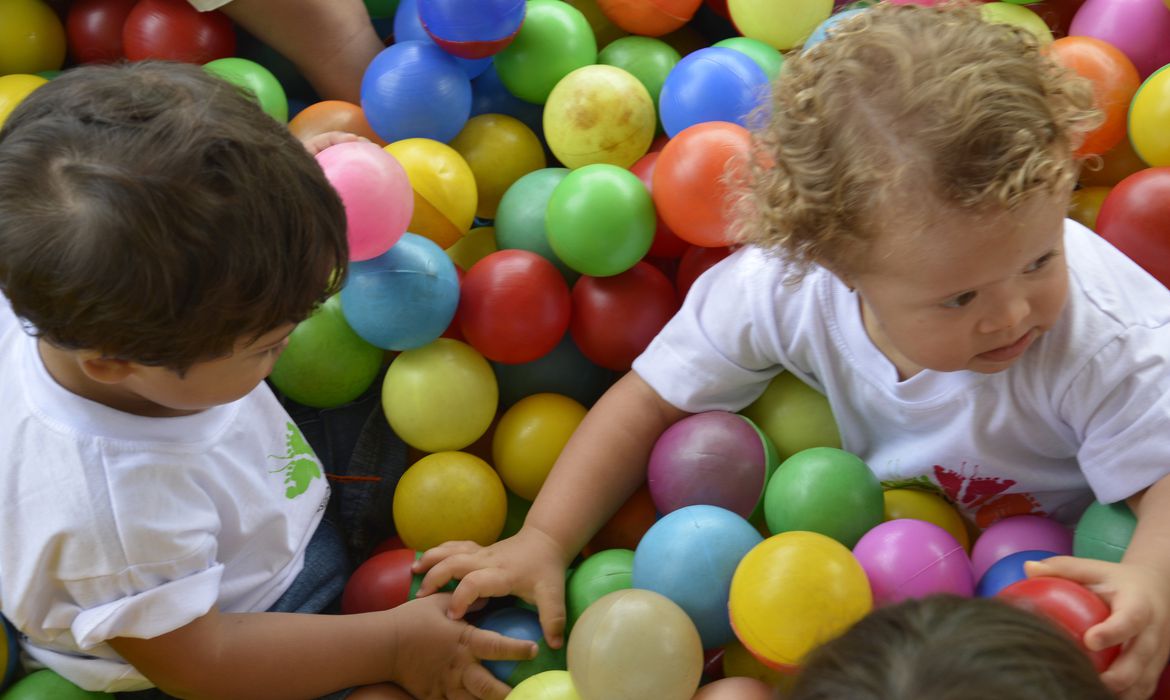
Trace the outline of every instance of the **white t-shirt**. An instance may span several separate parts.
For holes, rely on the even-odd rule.
[[[218,9],[228,4],[232,0],[188,0],[189,3],[199,11],[204,12]]]
[[[23,648],[32,658],[86,689],[112,691],[145,689],[152,685],[104,642],[115,637],[150,638],[177,629],[217,606],[224,612],[265,611],[283,594],[302,568],[305,549],[321,517],[330,492],[317,457],[264,383],[236,402],[182,418],[147,418],[124,413],[75,395],[58,385],[43,367],[34,338],[25,333],[6,299],[0,294],[0,435],[0,523],[0,609],[24,636]]]
[[[924,371],[900,382],[894,365],[875,347],[863,327],[858,298],[828,271],[815,267],[798,286],[785,286],[786,266],[781,260],[753,247],[737,251],[698,279],[679,312],[632,366],[669,403],[688,411],[740,410],[760,395],[774,376],[785,368],[827,396],[840,430],[843,448],[860,456],[883,482],[909,482],[936,486],[982,527],[1010,514],[1044,514],[1066,522],[1074,521],[1093,496],[1107,504],[1132,496],[1170,471],[1170,291],[1092,231],[1067,220],[1064,233],[1070,280],[1069,302],[1057,324],[1008,369],[996,374]]]

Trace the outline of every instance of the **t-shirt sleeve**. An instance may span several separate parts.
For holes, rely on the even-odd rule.
[[[768,340],[774,334],[777,316],[774,308],[775,284],[780,282],[776,261],[757,249],[745,247],[704,273],[692,286],[681,308],[633,363],[633,369],[664,399],[676,407],[692,413],[713,410],[738,411],[760,396],[770,380],[782,370],[777,351]]]
[[[199,11],[204,12],[219,9],[228,4],[232,0],[187,0],[191,5]]]

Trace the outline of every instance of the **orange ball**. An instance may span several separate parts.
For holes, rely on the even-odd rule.
[[[703,0],[598,0],[597,4],[606,17],[619,27],[634,34],[655,37],[664,35],[680,28],[692,18]]]
[[[728,226],[731,217],[727,207],[729,195],[725,172],[740,162],[745,162],[749,152],[750,134],[744,127],[730,122],[712,121],[693,125],[676,134],[664,147],[656,163],[652,183],[652,195],[659,214],[668,227],[681,239],[701,247],[719,247],[729,245]]]
[[[1118,144],[1126,135],[1128,109],[1133,97],[1142,81],[1133,63],[1121,50],[1098,38],[1086,36],[1069,36],[1055,40],[1048,48],[1052,59],[1092,82],[1095,105],[1104,112],[1105,119],[1101,126],[1089,133],[1076,152],[1077,156],[1099,155],[1108,151]]]
[[[1090,162],[1082,166],[1079,182],[1083,187],[1098,186],[1112,187],[1127,177],[1147,167],[1144,161],[1138,156],[1128,138],[1123,138],[1117,145],[1101,156],[1099,164]]]
[[[369,124],[360,106],[348,102],[337,100],[325,100],[310,105],[298,113],[289,123],[289,130],[294,136],[303,141],[313,136],[332,131],[345,132],[364,137],[381,146],[385,146],[386,142],[377,135]]]

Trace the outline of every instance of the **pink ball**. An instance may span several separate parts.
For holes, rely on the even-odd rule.
[[[413,213],[414,197],[409,177],[402,166],[394,157],[377,145],[367,142],[346,142],[329,147],[317,154],[316,158],[327,178],[337,192],[345,208],[351,261],[360,261],[375,258],[390,249],[406,231]]]
[[[1143,79],[1170,61],[1170,12],[1162,0],[1086,0],[1073,17],[1068,32],[1070,36],[1088,36],[1106,41],[1122,51],[1134,64]]]
[[[988,568],[1005,557],[1018,552],[1032,550],[1042,550],[1061,555],[1072,554],[1073,532],[1062,524],[1044,517],[1026,515],[1006,518],[991,525],[978,537],[972,549],[971,558],[976,580],[981,578]]]
[[[777,697],[773,688],[762,681],[754,678],[742,677],[729,677],[703,685],[694,696],[692,700],[772,700]]]
[[[947,531],[929,522],[913,519],[896,519],[881,523],[867,532],[855,545],[853,552],[867,574],[873,594],[875,606],[938,593],[948,593],[968,597],[973,594],[975,578],[963,546]]]

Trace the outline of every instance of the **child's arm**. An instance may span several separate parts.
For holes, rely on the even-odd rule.
[[[323,99],[336,99],[360,105],[360,84],[366,68],[384,46],[374,30],[363,0],[234,0],[221,8],[231,19],[294,63]]]
[[[221,613],[214,610],[181,628],[152,639],[118,638],[108,642],[118,653],[165,692],[180,698],[269,700],[312,699],[343,688],[392,681],[416,697],[471,697],[504,700],[509,690],[478,663],[478,659],[525,659],[534,657],[537,648],[529,641],[512,639],[447,618],[447,595],[412,601],[389,611],[350,615],[278,613]]]
[[[565,622],[564,571],[570,561],[645,479],[647,459],[656,439],[666,428],[687,414],[664,400],[636,372],[627,373],[597,401],[566,445],[534,503],[521,530],[512,537],[483,549],[469,542],[448,543],[427,551],[415,567],[422,572],[429,569],[418,594],[432,593],[452,578],[462,579],[451,599],[451,612],[459,618],[476,599],[513,593],[537,605],[546,641],[559,648]]]
[[[1147,700],[1152,694],[1170,653],[1170,476],[1165,476],[1130,501],[1139,520],[1130,544],[1120,564],[1072,557],[1059,557],[1027,564],[1029,576],[1046,575],[1058,576],[1078,581],[1098,593],[1111,607],[1111,617],[1086,631],[1083,642],[1093,651],[1124,643],[1123,652],[1102,676],[1102,680],[1122,700]]]

